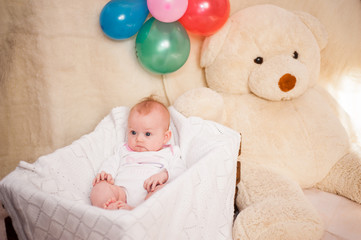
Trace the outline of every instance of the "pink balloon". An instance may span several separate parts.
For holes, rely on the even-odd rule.
[[[187,9],[188,5],[188,0],[147,0],[148,9],[150,13],[151,13],[153,17],[162,22],[167,22],[167,23],[176,21],[182,17]]]

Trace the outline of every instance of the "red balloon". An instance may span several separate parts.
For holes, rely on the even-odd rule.
[[[230,5],[229,0],[188,0],[188,7],[185,13],[178,21],[190,32],[204,36],[208,36],[213,34],[221,28],[227,20],[229,16],[230,12]]]

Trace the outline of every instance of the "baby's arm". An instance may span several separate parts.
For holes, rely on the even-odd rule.
[[[92,182],[93,186],[101,181],[105,181],[104,180],[111,184],[115,184],[114,183],[113,175],[115,178],[116,174],[116,169],[118,169],[120,160],[118,159],[119,153],[117,149],[117,152],[113,155],[104,161],[101,166],[98,173],[97,174]]]
[[[106,181],[111,184],[114,184],[114,179],[113,179],[111,174],[104,172],[106,171],[101,171],[101,173],[98,173],[94,179],[93,182],[93,186],[94,186],[101,181]]]
[[[149,192],[153,192],[155,190],[156,186],[164,184],[168,179],[168,171],[165,169],[160,172],[156,174],[153,175],[144,181],[144,185],[143,185],[145,189]]]

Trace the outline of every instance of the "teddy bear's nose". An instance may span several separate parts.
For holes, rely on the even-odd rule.
[[[293,89],[296,83],[296,78],[292,75],[288,73],[284,75],[280,78],[280,79],[278,83],[279,87],[283,92],[287,92]]]

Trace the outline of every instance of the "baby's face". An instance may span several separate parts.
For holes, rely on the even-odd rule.
[[[142,115],[136,111],[131,111],[128,121],[128,131],[127,135],[128,139],[128,145],[132,150],[137,152],[152,151],[157,151],[162,149],[163,145],[167,143],[170,138],[171,133],[168,129],[168,122],[164,115],[157,111],[153,111],[146,115]]]

